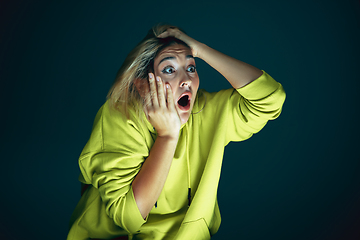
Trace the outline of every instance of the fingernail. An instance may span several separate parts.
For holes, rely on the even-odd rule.
[[[156,79],[158,81],[160,81],[160,77],[157,76]]]
[[[169,88],[169,84],[166,84],[166,88]]]
[[[150,73],[148,73],[149,78],[152,79],[152,74]]]

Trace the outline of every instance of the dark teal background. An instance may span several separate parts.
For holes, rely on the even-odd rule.
[[[222,220],[220,230],[212,239],[232,239],[255,240],[265,239],[288,240],[360,239],[360,147],[359,134],[360,4],[358,0],[248,1],[72,1],[60,3],[20,1],[0,1],[0,14],[1,143],[1,198],[0,239],[66,239],[69,218],[79,199],[78,167],[77,159],[89,136],[96,112],[103,103],[117,71],[127,54],[145,35],[148,29],[156,23],[165,21],[181,27],[192,37],[220,51],[265,70],[285,87],[287,96],[282,115],[249,140],[239,143],[231,143],[226,149],[218,194]],[[211,92],[230,87],[225,79],[199,59],[198,70],[202,87]]]

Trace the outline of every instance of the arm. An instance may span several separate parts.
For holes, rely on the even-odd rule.
[[[170,85],[166,83],[167,99],[167,104],[165,100],[165,94],[162,80],[158,77],[154,80],[154,76],[151,72],[149,75],[150,91],[145,89],[147,97],[145,97],[145,108],[148,120],[157,131],[158,135],[148,157],[145,161],[139,172],[133,181],[132,186],[136,203],[144,220],[151,210],[158,198],[162,190],[169,172],[172,161],[178,141],[180,126],[181,126],[180,119],[176,110]]]
[[[194,57],[198,57],[206,62],[224,76],[235,89],[241,88],[254,80],[258,78],[262,75],[262,71],[259,69],[253,66],[241,61],[226,55],[216,50],[209,47],[208,46],[193,39],[177,29],[168,29],[167,31],[159,35],[158,37],[164,38],[169,36],[173,36],[185,42],[191,47],[192,51]]]
[[[131,112],[131,120],[119,111],[112,111],[107,102],[101,108],[96,116],[90,138],[82,152],[78,162],[81,170],[81,183],[92,184],[98,191],[104,205],[92,204],[98,196],[95,191],[86,191],[78,213],[84,216],[85,222],[90,222],[98,226],[112,229],[114,224],[121,227],[129,233],[135,233],[145,223],[144,219],[155,204],[166,180],[176,146],[180,128],[180,120],[174,105],[170,86],[166,91],[163,87],[158,87],[159,91],[156,90],[155,81],[150,78],[152,92],[151,98],[149,92],[149,86],[145,89],[147,93],[145,105],[146,114],[151,124],[157,131],[158,136],[152,147],[147,140],[143,128],[147,128],[145,123],[141,124],[135,112]],[[93,211],[100,211],[99,218],[93,219]],[[167,105],[166,106],[164,90],[168,93]],[[102,215],[103,209],[110,219]],[[157,86],[163,86],[163,82],[159,81]]]
[[[201,58],[226,78],[240,95],[231,94],[228,103],[232,106],[240,106],[231,108],[230,115],[234,117],[233,121],[228,121],[228,137],[229,141],[238,141],[247,139],[254,133],[258,132],[266,123],[269,120],[274,119],[280,114],[285,97],[285,93],[280,83],[278,83],[267,74],[255,67],[226,55],[205,45],[193,39],[182,32],[178,29],[174,28],[169,28],[163,33],[157,36],[161,38],[172,36],[181,40],[190,46],[193,56]],[[214,100],[217,106],[226,96],[222,94],[218,94],[219,99]],[[239,119],[243,123],[239,124]],[[221,110],[226,109],[220,107]]]
[[[224,54],[216,50],[211,48],[204,44],[199,45],[199,53],[198,57],[206,62],[226,78],[232,86],[236,89],[240,88],[246,85],[254,80],[258,78],[262,75],[262,71],[259,69],[253,66],[241,61]]]
[[[144,186],[148,187],[150,192],[156,192],[155,188],[142,180],[152,181],[140,176],[142,176],[152,170],[149,166],[156,163],[171,164],[172,158],[167,161],[161,161],[165,154],[156,157],[156,150],[161,145],[166,143],[162,140],[161,133],[166,133],[159,128],[160,134],[156,139],[156,143],[152,144],[152,139],[147,129],[146,123],[142,123],[137,117],[135,111],[130,112],[130,119],[121,112],[115,110],[111,110],[107,101],[101,108],[96,116],[90,138],[82,152],[79,161],[79,165],[81,173],[80,182],[93,185],[95,190],[85,192],[78,214],[84,215],[85,222],[89,222],[101,228],[113,228],[115,224],[130,233],[136,233],[145,222],[143,218],[147,215],[142,209],[140,201],[149,199],[143,194]],[[162,176],[148,174],[147,176],[152,176],[153,180],[157,180],[156,177],[162,177],[163,182],[168,173],[164,172]],[[101,201],[104,205],[98,203],[94,204],[94,198],[97,199],[99,193]],[[176,114],[171,126],[176,130],[176,120],[177,116]],[[99,218],[94,219],[94,211],[100,211]],[[149,202],[150,210],[155,205]],[[158,199],[156,196],[152,197],[154,202]],[[169,146],[161,149],[166,152]],[[134,179],[140,180],[135,183]],[[108,217],[102,214],[105,212]],[[159,185],[155,182],[155,186]],[[136,192],[136,200],[134,192]]]
[[[142,217],[145,219],[153,207],[159,196],[164,186],[172,161],[175,151],[177,143],[177,139],[158,136],[150,152],[149,157],[145,161],[139,172],[135,178],[132,184],[135,199]]]

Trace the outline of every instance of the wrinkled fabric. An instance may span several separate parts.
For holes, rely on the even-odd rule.
[[[217,232],[221,221],[219,207],[217,201],[217,191],[224,151],[224,147],[231,141],[244,141],[262,129],[268,121],[276,118],[280,115],[285,96],[284,88],[264,71],[261,77],[239,89],[229,89],[214,93],[199,90],[194,106],[193,111],[187,123],[183,125],[180,131],[179,139],[172,164],[164,187],[157,202],[146,219],[143,219],[136,204],[131,184],[146,159],[157,136],[156,132],[147,120],[141,121],[136,116],[135,111],[131,110],[129,120],[122,112],[110,111],[107,101],[101,108],[96,116],[90,138],[80,155],[79,162],[81,173],[79,179],[82,183],[90,185],[81,198],[71,218],[68,240],[74,239],[78,240],[95,238],[106,239],[127,235],[132,239],[208,239]],[[188,189],[191,185],[192,204],[188,207]]]

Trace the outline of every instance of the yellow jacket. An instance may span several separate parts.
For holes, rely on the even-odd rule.
[[[285,97],[285,93],[281,85],[264,72],[258,79],[239,89],[229,89],[214,93],[199,91],[192,113],[188,121],[181,127],[178,144],[167,180],[157,202],[146,219],[142,218],[135,201],[131,184],[147,157],[157,135],[150,123],[146,120],[142,121],[137,118],[134,111],[130,111],[130,119],[117,111],[110,111],[107,101],[101,108],[96,116],[90,138],[82,152],[79,161],[81,172],[79,179],[82,183],[90,186],[82,196],[71,218],[68,240],[80,240],[93,238],[108,239],[123,235],[129,235],[129,239],[209,239],[219,228],[221,220],[217,199],[217,189],[225,146],[231,141],[241,141],[247,139],[264,127],[268,120],[272,120],[279,116]],[[187,196],[191,187],[191,196]],[[188,206],[190,197],[192,203]]]

